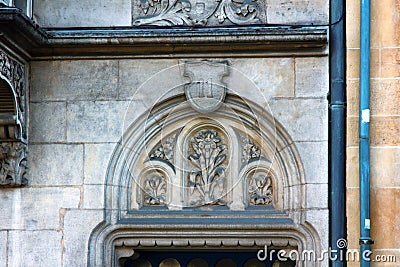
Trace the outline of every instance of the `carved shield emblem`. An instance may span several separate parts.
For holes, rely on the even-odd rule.
[[[184,76],[189,77],[191,81],[185,85],[185,95],[192,107],[196,110],[203,113],[208,113],[217,110],[225,99],[226,91],[226,85],[222,82],[223,77],[228,75],[228,62],[226,61],[217,62],[209,61],[200,61],[196,62],[185,62]]]

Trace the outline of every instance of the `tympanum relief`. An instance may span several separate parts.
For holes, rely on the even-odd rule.
[[[272,161],[263,150],[261,134],[256,130],[257,126],[252,127],[225,119],[220,115],[230,111],[225,110],[224,101],[227,92],[223,79],[230,74],[227,70],[228,62],[224,61],[197,61],[195,62],[186,62],[183,69],[182,75],[187,78],[187,83],[182,86],[186,97],[186,104],[193,116],[182,124],[176,123],[176,127],[161,128],[160,135],[154,134],[155,140],[149,140],[146,148],[147,154],[142,163],[143,171],[138,170],[137,185],[133,187],[133,198],[137,198],[130,207],[137,210],[143,207],[164,207],[177,209],[202,207],[207,209],[222,206],[237,210],[242,210],[250,206],[274,206],[275,176],[268,172]]]

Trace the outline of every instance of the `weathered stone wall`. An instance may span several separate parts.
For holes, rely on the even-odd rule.
[[[382,1],[372,0],[371,5],[371,130],[371,234],[376,243],[372,245],[373,255],[397,255],[397,262],[400,260],[399,218],[400,166],[399,168],[400,156],[399,150],[400,140],[400,108],[399,79],[400,75],[398,60],[400,42],[399,37],[399,1],[393,0]],[[359,195],[358,138],[359,80],[359,29],[360,7],[358,1],[347,1],[347,100],[348,104],[347,147],[347,209],[349,248],[358,248],[359,230]],[[399,263],[386,263],[384,266],[398,266]],[[383,266],[382,264],[375,262],[370,266]],[[349,266],[359,266],[358,263],[349,263]]]
[[[34,18],[42,27],[99,27],[122,26],[132,26],[139,15],[140,1],[132,0],[115,0],[111,1],[101,0],[72,1],[54,0],[34,0]],[[262,9],[266,20],[262,23],[279,24],[328,24],[329,5],[327,0],[308,0],[293,1],[271,0],[258,0],[257,2]]]
[[[146,95],[133,96],[136,90],[148,79],[163,69],[179,64],[179,60],[171,59],[108,59],[104,60],[60,60],[31,62],[30,89],[29,186],[19,189],[0,189],[0,202],[5,212],[0,213],[0,266],[86,266],[89,237],[92,231],[103,219],[105,176],[112,152],[123,133],[124,122],[132,122],[135,118],[125,118],[126,109],[132,100],[138,112],[133,117],[139,116],[145,109],[137,100]],[[241,58],[228,59],[232,66],[249,77],[268,101],[272,113],[291,136],[299,152],[304,169],[306,184],[299,186],[307,193],[304,200],[305,218],[317,231],[323,248],[328,247],[328,223],[327,126],[328,56],[317,57]],[[254,91],[241,96],[251,98]],[[234,83],[234,77],[226,83]]]

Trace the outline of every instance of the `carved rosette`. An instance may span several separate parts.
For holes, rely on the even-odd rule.
[[[149,155],[149,159],[152,160],[158,160],[165,161],[169,163],[173,166],[174,162],[174,153],[176,138],[176,134],[167,137],[165,141],[162,141],[156,145],[156,147],[152,149]]]
[[[247,137],[245,137],[241,136],[242,152],[242,163],[246,163],[251,161],[252,160],[256,159],[260,159],[262,155],[261,156],[261,151],[259,147],[256,145],[254,141]]]
[[[2,87],[2,95],[12,94],[12,97],[4,99],[10,107],[14,105],[15,109],[12,114],[11,111],[0,111],[0,187],[14,187],[28,184],[25,177],[27,166],[26,162],[27,146],[27,107],[25,77],[24,65],[16,61],[0,50],[0,78],[5,83]]]
[[[26,163],[26,145],[20,142],[0,142],[0,186],[12,187],[14,186],[27,185],[27,180],[25,176],[27,168]]]
[[[180,25],[191,26],[242,25],[265,23],[266,19],[260,14],[263,14],[261,6],[256,0],[225,0],[215,1],[205,0],[201,1],[187,0],[137,0],[133,11],[134,15],[133,21],[136,26],[146,25],[161,26],[182,26]]]
[[[144,205],[149,206],[158,206],[162,205],[166,202],[167,184],[164,176],[158,173],[152,173],[145,178],[143,182],[143,191],[144,197],[143,201]]]
[[[224,187],[225,181],[225,163],[227,156],[227,147],[222,141],[216,130],[206,129],[198,132],[195,136],[191,138],[190,143],[193,153],[188,156],[188,158],[193,167],[189,174],[189,184],[191,199],[191,205],[226,205],[222,198],[225,191]]]
[[[254,173],[249,180],[248,190],[249,192],[249,201],[251,205],[272,205],[273,189],[272,180],[270,176],[264,173]]]

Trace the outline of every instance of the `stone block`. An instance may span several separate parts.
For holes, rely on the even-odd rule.
[[[400,187],[400,147],[373,147],[370,149],[371,157],[371,184],[373,187],[377,187],[381,188],[386,187],[392,188],[393,187]]]
[[[118,61],[114,60],[80,60],[68,61],[40,61],[31,63],[31,101],[56,100],[97,100],[116,99],[118,90]]]
[[[347,104],[347,116],[351,116],[353,117],[358,116],[359,112],[359,80],[351,80],[347,81],[347,88],[346,86],[347,94],[347,100],[346,98]]]
[[[386,48],[379,51],[381,52],[380,56],[381,64],[381,76],[379,77],[386,78],[399,78],[400,76],[400,68],[398,63],[400,60],[400,49],[398,48]]]
[[[59,185],[81,185],[83,182],[83,145],[46,144],[29,145],[30,150],[28,155],[29,165],[29,170],[28,175],[30,184],[35,185],[48,185],[52,186]]]
[[[359,212],[359,189],[357,188],[348,188],[346,191],[346,211],[347,223],[347,227],[349,230],[347,234],[348,234],[348,248],[358,248],[359,246],[359,237],[360,233],[359,226],[360,217]]]
[[[346,146],[351,147],[358,146],[359,138],[359,120],[358,116],[356,117],[349,117],[347,118],[346,127],[347,138],[346,139]]]
[[[0,231],[0,267],[6,267],[8,266],[7,257],[7,253],[8,247],[7,249],[8,237],[8,232],[6,231]]]
[[[84,184],[105,184],[106,180],[106,174],[109,163],[111,159],[112,154],[117,144],[115,143],[106,143],[102,144],[85,144],[84,149]]]
[[[127,110],[128,102],[124,101],[99,101],[95,102],[78,102],[70,103],[67,108],[67,141],[70,142],[117,142],[122,136],[124,117]]]
[[[39,1],[35,1],[34,10],[34,17],[42,27],[99,27],[122,26],[131,26],[131,1],[127,0],[115,0],[111,1],[103,0],[90,0],[75,2],[77,1],[51,0],[41,0]]]
[[[391,0],[384,0],[380,1],[371,1],[371,43],[373,47],[398,47],[400,43],[399,34],[400,34],[399,29],[397,26],[399,23],[399,18],[396,12],[398,9],[398,2]]]
[[[370,101],[371,105],[371,115],[400,115],[400,107],[399,103],[400,95],[400,81],[397,79],[383,79],[385,80],[371,81],[371,97]]]
[[[328,24],[329,12],[329,1],[325,0],[301,0],[295,1],[273,0],[269,0],[267,8],[267,22],[271,24]]]
[[[347,78],[355,79],[359,79],[359,64],[360,50],[359,48],[356,48],[352,49],[347,49],[346,54],[346,59],[347,65],[346,72]]]
[[[305,173],[306,183],[328,183],[328,144],[327,140],[322,142],[305,142],[295,143],[301,157]],[[312,157],[309,156],[312,155]]]
[[[104,190],[105,186],[103,185],[84,185],[83,188],[83,201],[82,208],[85,209],[103,209],[104,207]]]
[[[323,98],[327,96],[329,84],[329,78],[328,57],[307,57],[305,58],[296,58],[295,61],[295,93],[296,97],[319,97]]]
[[[347,55],[346,53],[347,59],[346,58],[347,64],[347,78],[354,79],[358,79],[360,74],[360,68],[359,64],[360,54],[360,50],[358,49],[347,49]],[[371,51],[370,56],[371,54],[370,60],[371,58],[370,72],[371,78],[377,78],[381,77],[381,73],[382,73],[381,69],[380,58],[380,50],[378,49],[372,48]]]
[[[273,97],[294,97],[294,60],[291,58],[265,58],[263,59],[257,58],[255,59],[230,59],[230,75],[225,79],[227,84],[228,89],[242,97],[252,100],[256,103],[260,104],[260,98],[263,97],[267,100]]]
[[[328,140],[328,111],[327,113],[328,105],[327,100],[323,99],[274,99],[269,102],[272,114],[277,120],[286,130],[294,141],[324,141]]]
[[[329,229],[329,210],[327,209],[323,209],[321,210],[309,210],[305,212],[306,221],[311,224],[318,233],[320,238],[320,244],[322,248],[323,249],[327,249],[329,246],[329,231],[326,230]]]
[[[49,230],[42,230],[40,231],[10,231],[9,238],[9,249],[8,256],[9,266],[33,266],[50,267],[61,266],[62,252],[62,233],[60,232]]]
[[[400,188],[371,188],[371,235],[375,241],[374,248],[377,249],[387,249],[398,248],[400,245],[400,236],[397,234],[400,230],[400,218],[398,214],[400,203]]]
[[[90,235],[93,229],[102,221],[103,217],[103,211],[99,210],[68,210],[65,215],[64,220],[64,227],[63,231],[64,235],[64,245],[63,266],[71,266],[82,267],[87,266],[87,262],[88,244]]]
[[[28,188],[8,190],[2,190],[0,194],[0,200],[3,206],[3,212],[0,213],[0,230],[5,229],[26,229],[30,230],[47,229],[58,229],[60,222],[60,217],[59,210],[62,208],[78,208],[80,203],[81,195],[79,188],[41,187],[43,188]]]
[[[376,117],[372,116],[370,126],[370,142],[371,146],[400,146],[400,117],[396,116]]]
[[[360,3],[357,1],[349,1],[347,2],[346,3],[346,16],[352,19],[347,19],[346,22],[346,43],[348,48],[359,48],[360,46],[360,29],[359,25],[360,17]]]
[[[151,92],[150,97],[155,97],[155,99],[160,99],[164,93],[176,87],[176,85],[182,84],[186,81],[180,74],[179,69],[180,67],[177,60],[169,59],[156,59],[152,60],[136,59],[131,59],[127,60],[119,60],[119,99],[126,100],[124,99],[138,100],[147,95],[147,93]],[[153,99],[147,106],[151,106],[155,104]]]
[[[315,209],[313,208],[322,209],[327,209],[328,207],[328,184],[306,184],[306,207],[304,208],[311,209]]]
[[[30,103],[30,124],[29,122],[30,128],[29,136],[30,142],[65,142],[66,138],[66,102],[48,102],[46,103]]]
[[[348,147],[346,151],[346,184],[347,188],[358,188],[359,186],[359,151],[358,147]]]

